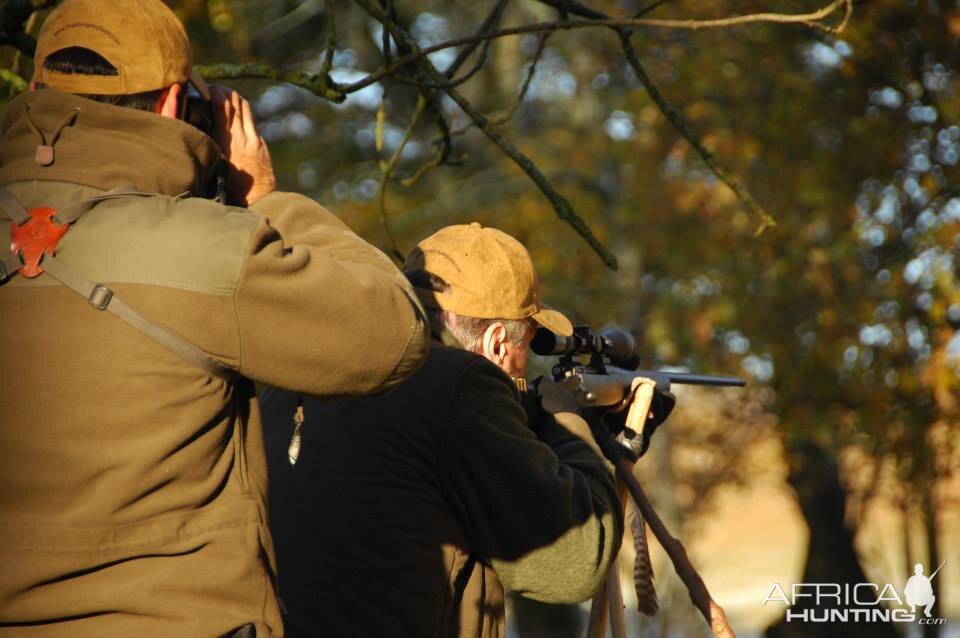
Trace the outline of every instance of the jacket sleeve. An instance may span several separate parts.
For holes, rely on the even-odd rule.
[[[450,487],[448,495],[467,531],[471,549],[490,562],[505,588],[541,601],[555,603],[583,601],[593,595],[604,579],[621,541],[624,520],[610,464],[602,459],[585,422],[574,414],[564,414],[540,424],[540,441],[526,425],[526,417],[510,380],[491,364],[479,360],[462,375],[451,409],[445,442],[446,454],[440,455]]]
[[[251,240],[237,289],[236,302],[240,342],[240,372],[249,378],[282,388],[319,396],[354,396],[385,391],[413,373],[424,359],[429,336],[424,312],[409,284],[387,256],[352,233],[340,220],[310,199],[298,194],[274,192],[257,201],[252,208],[262,216]]]

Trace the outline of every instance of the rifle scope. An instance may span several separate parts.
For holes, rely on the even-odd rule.
[[[565,356],[588,355],[603,355],[616,365],[629,361],[635,356],[637,348],[635,339],[629,332],[616,328],[609,328],[597,334],[592,333],[588,326],[577,326],[570,337],[560,336],[545,328],[538,328],[530,346],[534,353],[544,356],[558,355]]]

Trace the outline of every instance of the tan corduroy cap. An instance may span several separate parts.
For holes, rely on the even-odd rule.
[[[127,95],[162,89],[177,83],[190,81],[205,98],[209,99],[209,92],[204,80],[192,70],[192,53],[185,29],[172,10],[160,0],[66,0],[47,16],[39,36],[35,58],[34,81],[53,89],[74,94]],[[43,69],[43,63],[50,54],[69,47],[81,47],[94,51],[118,69],[118,75],[104,76],[62,73]]]
[[[484,227],[475,222],[468,225],[455,225],[446,227],[420,242],[407,259],[404,270],[411,271],[423,270],[442,278],[450,287],[442,292],[421,288],[415,289],[424,305],[478,318],[519,319],[531,317],[541,325],[558,334],[568,336],[572,334],[572,323],[562,314],[541,303],[538,297],[538,281],[530,255],[524,246],[513,237],[497,229]]]

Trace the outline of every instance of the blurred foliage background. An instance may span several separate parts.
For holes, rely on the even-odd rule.
[[[643,367],[673,366],[697,371],[744,374],[751,381],[748,391],[684,391],[671,425],[661,430],[638,469],[675,531],[689,538],[724,536],[723,500],[764,480],[785,486],[773,502],[752,501],[754,522],[728,537],[726,545],[693,553],[705,564],[728,551],[750,552],[765,529],[794,515],[802,533],[781,532],[782,552],[762,559],[791,566],[783,582],[904,582],[914,563],[949,565],[934,583],[942,615],[960,615],[958,518],[960,299],[957,277],[960,242],[960,0],[866,0],[854,2],[851,21],[839,35],[805,25],[760,23],[705,30],[634,27],[631,40],[652,81],[717,159],[777,222],[758,235],[759,218],[714,174],[662,112],[625,57],[616,32],[599,27],[496,38],[482,59],[478,48],[460,70],[478,69],[456,89],[543,172],[620,263],[614,272],[566,225],[525,173],[490,141],[449,97],[434,89],[423,116],[411,127],[422,91],[409,80],[389,74],[336,104],[286,82],[238,79],[227,82],[251,98],[283,188],[306,193],[332,209],[365,238],[387,251],[405,253],[421,238],[447,224],[477,221],[503,229],[528,245],[541,276],[545,298],[580,323],[629,325],[644,345]],[[188,27],[198,64],[260,62],[282,72],[329,73],[334,82],[353,82],[384,65],[384,27],[353,2],[309,0],[174,0],[169,2]],[[497,4],[491,0],[399,0],[386,4],[421,47],[474,33]],[[591,0],[589,8],[609,15],[660,18],[714,18],[754,11],[809,12],[822,6],[811,0],[659,0]],[[770,623],[769,636],[896,636],[893,627],[799,628],[757,611],[772,582],[765,580],[742,606],[736,593],[749,585],[725,583],[718,574],[714,596],[748,632]],[[707,630],[665,575],[661,617],[636,622],[641,635],[701,635]],[[563,19],[554,2],[503,1],[500,27]],[[2,46],[3,100],[17,93],[14,73],[29,78],[30,57]],[[441,140],[438,118],[451,130],[448,162],[430,169]],[[462,46],[429,54],[441,71],[456,61]],[[336,39],[328,63],[326,54],[332,8]],[[40,11],[26,25],[35,35],[44,14]],[[742,563],[728,569],[761,570],[761,565]]]

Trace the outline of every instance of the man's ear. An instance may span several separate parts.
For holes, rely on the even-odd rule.
[[[454,328],[459,324],[458,320],[459,316],[455,313],[451,311],[447,310],[439,310],[442,314],[443,318],[443,323],[450,329]]]
[[[498,365],[502,365],[507,356],[506,345],[506,329],[502,322],[497,321],[489,325],[484,332],[482,343],[483,351],[482,353],[485,358]]]
[[[159,99],[156,113],[172,119],[178,119],[179,113],[180,98],[183,87],[179,84],[173,84],[163,93]]]

